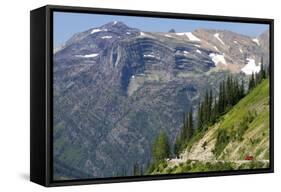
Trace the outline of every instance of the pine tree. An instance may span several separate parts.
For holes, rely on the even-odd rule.
[[[266,79],[269,75],[269,66],[265,69],[264,74],[265,72],[265,77]]]
[[[245,94],[244,80],[242,79],[239,90],[239,99],[243,98]]]
[[[183,126],[181,132],[181,140],[185,140],[187,135],[188,129],[188,117],[184,112],[183,117]]]
[[[154,162],[157,162],[163,160],[168,157],[169,157],[170,153],[170,149],[169,145],[168,138],[165,132],[161,131],[159,135],[156,137],[152,146],[152,155]]]
[[[232,95],[233,93],[232,98],[233,99],[232,106],[234,106],[240,99],[240,89],[239,84],[237,79],[236,78],[233,82],[233,90]]]
[[[192,137],[193,133],[193,112],[192,107],[189,112],[188,121],[188,132],[187,139],[190,139]]]
[[[264,66],[263,55],[261,58],[261,68],[260,72],[261,74],[261,78],[264,79],[266,78],[266,72],[264,68]]]
[[[222,86],[223,88],[223,83],[221,82],[219,86],[219,91],[218,106],[218,112],[221,114],[223,111],[223,90]]]
[[[197,128],[200,132],[202,130],[203,122],[203,120],[202,115],[203,117],[202,109],[202,105],[200,101],[198,105],[197,116]]]
[[[222,94],[221,92],[222,98],[221,97],[222,101],[222,109],[221,113],[224,113],[226,111],[227,103],[227,96],[226,89],[226,85],[225,81],[222,81],[222,92],[221,90]]]
[[[213,94],[211,89],[209,93],[208,109],[208,123],[212,122],[211,121],[211,117],[212,113],[211,115],[212,111],[213,99]]]
[[[178,158],[178,156],[180,152],[182,143],[181,137],[179,134],[176,138],[174,146],[174,153]]]
[[[252,73],[252,74],[250,78],[249,83],[248,90],[252,90],[250,89],[254,88],[255,84],[255,76],[253,72]]]
[[[214,99],[214,104],[212,109],[211,122],[213,125],[215,123],[218,115],[218,103],[216,99]]]
[[[204,111],[204,107],[202,102],[200,105],[200,113],[201,125],[201,129],[203,129],[204,123],[204,114],[205,116]]]
[[[228,107],[232,100],[231,96],[232,98],[231,91],[232,93],[231,82],[231,78],[229,75],[228,77],[225,85],[226,87],[227,92],[225,92],[225,103],[226,107]]]
[[[189,120],[190,122],[189,117],[189,113],[187,113],[186,116],[186,126],[185,130],[186,128],[186,133],[184,139],[185,140],[189,139],[190,136],[189,123],[190,125]]]
[[[209,95],[208,90],[206,90],[205,95],[204,101],[203,104],[203,114],[204,112],[203,121],[203,125],[206,125],[208,123],[209,115],[210,115],[209,112],[209,108],[208,110],[209,106]]]

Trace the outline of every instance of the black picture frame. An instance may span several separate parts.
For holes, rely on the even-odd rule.
[[[176,13],[142,11],[81,7],[60,6],[52,5],[49,5],[30,11],[30,66],[31,73],[30,80],[30,142],[30,179],[31,181],[44,186],[53,186],[76,185],[86,184],[109,183],[156,180],[187,178],[235,175],[239,175],[265,173],[274,173],[274,80],[274,20],[272,19],[220,16],[214,15],[203,15]],[[248,23],[269,24],[270,28],[270,67],[269,69],[270,77],[270,168],[249,170],[222,171],[195,173],[187,173],[171,175],[144,176],[122,177],[90,179],[54,181],[52,177],[53,164],[52,161],[52,153],[53,149],[51,136],[52,132],[52,93],[52,69],[53,63],[52,59],[53,55],[53,11],[85,13],[94,13],[116,15],[151,17],[166,18],[174,18],[199,20]]]

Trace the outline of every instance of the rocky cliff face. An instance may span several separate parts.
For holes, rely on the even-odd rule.
[[[93,28],[81,33],[76,34],[71,38],[58,50],[54,54],[54,175],[56,179],[70,178],[109,177],[120,175],[131,175],[133,164],[137,163],[144,166],[150,160],[150,146],[155,135],[161,130],[167,132],[172,143],[180,128],[182,120],[182,114],[191,107],[195,107],[199,98],[207,88],[216,90],[220,81],[226,74],[231,73],[246,79],[248,74],[259,69],[259,63],[262,55],[264,63],[268,66],[268,31],[255,39],[228,31],[220,31],[200,29],[193,32],[181,33],[172,32],[164,33],[152,33],[130,28],[121,22],[114,21],[97,28]]]

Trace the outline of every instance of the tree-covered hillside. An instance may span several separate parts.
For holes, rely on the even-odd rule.
[[[207,130],[195,133],[192,138],[187,141],[185,147],[178,156],[178,157],[170,159],[165,159],[153,165],[148,172],[151,174],[165,174],[172,173],[195,172],[209,171],[230,170],[244,169],[265,168],[269,166],[269,116],[269,82],[268,78],[262,78],[258,84],[250,89],[249,93],[235,105],[226,113],[219,117],[218,121],[213,125],[207,128]]]

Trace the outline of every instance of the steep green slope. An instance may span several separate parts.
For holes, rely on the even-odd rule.
[[[211,171],[226,170],[245,169],[264,168],[269,166],[269,80],[265,79],[250,92],[247,96],[242,99],[214,125],[208,128],[206,132],[195,135],[190,141],[185,151],[181,153],[180,158],[167,160],[162,162],[152,170],[150,170],[150,174],[162,174],[173,173],[192,172]],[[254,159],[252,160],[245,160],[246,156]]]

